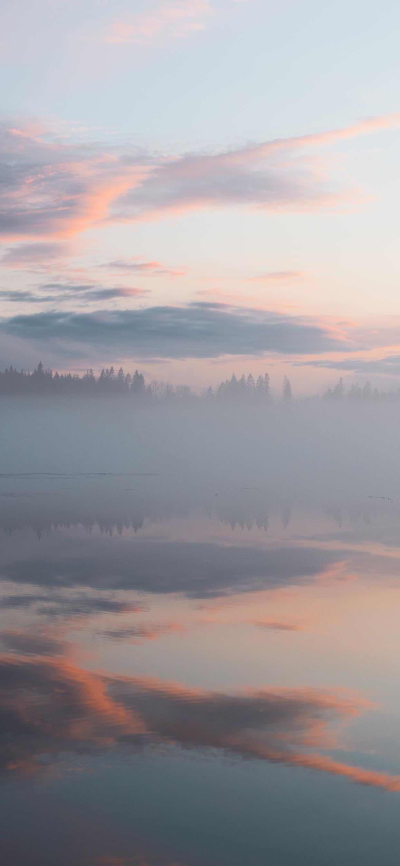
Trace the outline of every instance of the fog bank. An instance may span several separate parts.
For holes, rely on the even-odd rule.
[[[400,427],[400,408],[395,403],[382,406],[315,403],[311,402],[273,405],[268,407],[194,406],[137,408],[122,401],[33,401],[13,398],[1,400],[1,434],[0,473],[154,473],[195,484],[209,481],[218,486],[227,482],[267,486],[294,495],[332,494],[336,496],[377,496],[400,497],[400,463],[398,447],[398,431]]]

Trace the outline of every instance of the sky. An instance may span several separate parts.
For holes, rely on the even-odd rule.
[[[400,9],[394,2],[327,3],[256,0],[72,0],[3,0],[0,56],[2,88],[0,132],[0,367],[34,368],[39,361],[54,369],[80,372],[113,364],[131,372],[138,366],[146,376],[201,388],[233,374],[269,372],[275,388],[287,374],[301,394],[322,390],[343,375],[346,380],[397,388],[400,383],[400,321],[398,231],[400,109],[398,40]]]

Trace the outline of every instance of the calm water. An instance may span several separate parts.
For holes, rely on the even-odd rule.
[[[289,501],[263,488],[207,484],[194,488],[168,475],[20,476],[0,477],[0,643],[0,738],[2,847],[4,862],[36,866],[131,866],[240,866],[391,864],[398,862],[400,787],[399,720],[400,503],[377,498],[313,502]]]

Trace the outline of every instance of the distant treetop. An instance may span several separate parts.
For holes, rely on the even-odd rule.
[[[97,377],[90,367],[83,375],[67,373],[59,373],[46,369],[40,361],[34,372],[19,371],[12,366],[0,373],[0,395],[20,395],[37,396],[41,395],[72,396],[113,395],[123,394],[143,401],[200,400],[234,402],[248,401],[269,403],[271,399],[269,375],[259,376],[256,383],[251,373],[246,379],[244,375],[238,380],[234,373],[231,378],[222,383],[215,391],[210,387],[199,397],[187,386],[173,386],[167,383],[156,381],[146,384],[144,375],[137,370],[132,374],[125,374],[122,367],[116,372],[113,366],[103,369]]]
[[[234,373],[217,387],[208,387],[199,395],[192,391],[189,386],[181,385],[175,386],[161,381],[155,380],[147,384],[143,373],[136,370],[133,375],[129,373],[125,374],[121,366],[117,372],[113,366],[101,370],[100,374],[96,375],[91,367],[83,375],[54,372],[50,369],[46,369],[41,361],[33,371],[18,370],[12,365],[0,373],[0,396],[32,396],[37,397],[42,395],[64,397],[124,395],[128,398],[147,404],[158,402],[193,402],[204,401],[209,403],[267,405],[273,403],[268,372],[255,379],[252,374],[237,377]],[[356,383],[352,383],[347,393],[342,377],[335,385],[327,389],[321,397],[325,401],[340,403],[347,402],[381,402],[400,399],[400,389],[386,392],[373,388],[369,380],[362,386]],[[291,383],[285,375],[282,390],[282,402],[288,404],[294,400]]]

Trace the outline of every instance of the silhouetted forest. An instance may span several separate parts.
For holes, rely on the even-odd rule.
[[[214,390],[210,387],[199,396],[188,386],[181,385],[175,386],[159,381],[153,381],[147,384],[142,373],[136,370],[134,374],[124,373],[122,367],[116,372],[113,366],[102,370],[97,378],[92,369],[88,369],[84,375],[54,372],[39,363],[34,372],[19,371],[12,366],[0,373],[0,395],[52,395],[69,396],[124,395],[138,399],[144,402],[163,401],[198,401],[199,399],[229,401],[251,400],[268,403],[271,399],[269,375],[259,376],[256,382],[251,374],[246,379],[243,375],[239,380],[234,375]],[[290,383],[288,384],[291,397]]]
[[[77,374],[52,372],[40,362],[33,372],[18,370],[12,365],[0,373],[0,396],[38,396],[42,395],[55,396],[87,396],[122,395],[139,400],[143,403],[164,402],[203,402],[248,403],[267,404],[272,402],[272,398],[269,374],[255,378],[251,374],[237,378],[235,374],[214,388],[210,387],[197,394],[189,386],[183,385],[176,386],[157,380],[147,383],[142,373],[136,370],[134,374],[125,373],[122,367],[116,372],[113,366],[102,370],[97,377],[91,368],[81,376]],[[341,377],[336,385],[327,389],[322,396],[323,400],[334,402],[378,402],[400,400],[400,388],[390,391],[384,391],[375,387],[368,381],[362,386],[353,383],[347,391]],[[287,404],[294,399],[291,384],[287,376],[284,376],[280,399]],[[318,396],[309,399],[322,399]]]
[[[45,368],[41,362],[33,372],[19,371],[12,366],[0,373],[0,395],[83,395],[117,393],[131,393],[138,396],[144,395],[146,391],[144,377],[137,370],[133,376],[129,374],[125,375],[121,367],[116,375],[113,367],[102,371],[97,379],[91,368],[84,375],[59,373]]]

